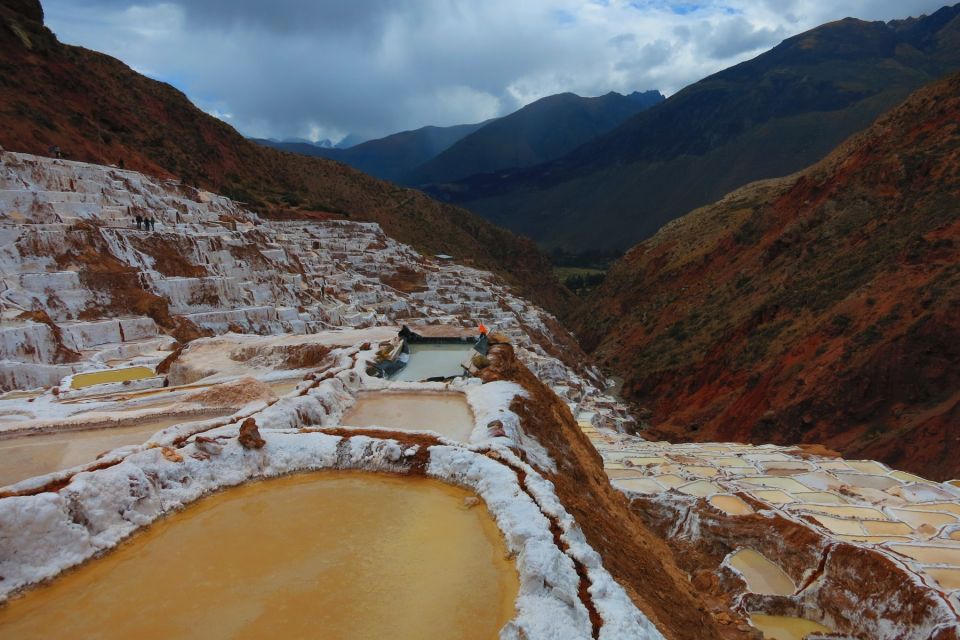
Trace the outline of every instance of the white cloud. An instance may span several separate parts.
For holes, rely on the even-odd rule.
[[[200,107],[221,114],[245,134],[269,137],[341,137],[350,131],[369,137],[426,125],[474,122],[508,112],[545,95],[566,91],[587,95],[655,89],[669,94],[696,80],[766,50],[784,38],[849,14],[866,19],[890,19],[933,12],[943,0],[838,0],[828,3],[812,0],[521,0],[272,0],[46,0],[47,23],[64,40],[115,55],[133,67],[182,88]]]

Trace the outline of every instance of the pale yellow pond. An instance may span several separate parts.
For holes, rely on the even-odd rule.
[[[341,423],[346,426],[361,427],[376,426],[399,430],[430,430],[462,442],[468,442],[474,426],[474,417],[463,393],[426,392],[362,392],[355,403],[342,418]]]
[[[513,614],[519,579],[497,527],[482,504],[467,510],[463,502],[472,493],[431,479],[321,471],[247,485],[216,494],[152,526],[112,552],[0,608],[0,637],[22,639],[77,638],[158,640],[172,638],[202,638],[206,640],[281,639],[291,638],[424,640],[435,639],[492,640]]]
[[[750,619],[752,624],[763,633],[766,640],[802,640],[814,632],[820,632],[829,633],[831,630],[823,625],[806,619],[782,616],[773,616],[761,614],[751,614]]]
[[[730,559],[729,564],[742,574],[749,591],[759,594],[787,596],[793,595],[796,590],[796,586],[792,579],[784,572],[782,568],[755,550],[749,549],[743,549],[736,552]]]
[[[216,412],[201,417],[189,416],[147,418],[137,425],[87,430],[71,430],[0,439],[0,487],[32,477],[66,469],[94,461],[99,454],[122,446],[143,444],[154,433],[177,424],[216,417]]]
[[[76,389],[80,389],[99,384],[112,383],[131,381],[153,377],[157,374],[149,367],[138,366],[136,367],[130,367],[75,374],[71,383],[71,388]]]

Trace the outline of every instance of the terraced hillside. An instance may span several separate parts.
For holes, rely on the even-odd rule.
[[[19,0],[0,4],[0,143],[7,150],[46,154],[52,145],[59,146],[67,158],[122,166],[158,176],[173,178],[230,196],[266,217],[296,219],[346,218],[379,223],[388,234],[429,254],[449,254],[496,272],[551,309],[560,310],[569,298],[531,242],[498,228],[464,210],[438,203],[420,193],[377,180],[336,162],[275,151],[246,140],[230,126],[202,112],[171,86],[146,78],[112,57],[81,48],[62,45],[43,25],[43,12],[38,0]]]
[[[849,455],[871,457],[924,476],[943,479],[960,475],[956,428],[960,415],[960,98],[960,74],[919,91],[861,135],[853,137],[821,163],[798,175],[749,185],[674,222],[627,253],[585,305],[578,329],[586,348],[625,378],[624,394],[647,409],[651,438],[823,444]]]

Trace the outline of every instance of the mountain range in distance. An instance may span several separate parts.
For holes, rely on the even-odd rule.
[[[507,116],[482,123],[449,127],[426,127],[373,140],[345,149],[306,144],[266,142],[284,150],[334,159],[381,178],[423,190],[441,201],[459,204],[501,226],[530,237],[545,249],[616,252],[653,235],[662,225],[751,181],[794,173],[825,157],[831,150],[920,87],[960,67],[960,4],[921,17],[887,22],[869,22],[850,18],[826,24],[791,38],[758,57],[712,75],[665,99],[657,90],[586,98],[567,93],[543,98]]]
[[[492,221],[530,237],[547,249],[623,249],[650,236],[666,223],[751,181],[794,173],[823,158],[844,139],[868,126],[877,116],[903,101],[910,93],[960,67],[960,4],[921,17],[887,22],[868,22],[850,18],[827,24],[791,38],[760,56],[705,78],[558,159],[522,169],[482,173],[446,183],[435,182],[425,187],[431,196],[466,207]]]
[[[342,141],[338,147],[306,141],[278,141],[254,139],[258,143],[285,151],[337,160],[376,177],[409,186],[456,180],[483,172],[526,167],[558,158],[600,135],[611,130],[632,116],[664,100],[664,96],[658,91],[653,90],[623,95],[613,92],[597,97],[582,97],[569,92],[540,99],[506,116],[478,123],[444,127],[428,126],[398,133],[345,148]]]
[[[338,161],[378,178],[405,185],[410,171],[444,151],[459,140],[483,127],[488,121],[479,123],[446,127],[427,126],[414,130],[401,132],[345,148],[322,145],[305,141],[288,141],[278,142],[270,140],[252,139],[257,143],[281,150],[308,156],[321,157]]]

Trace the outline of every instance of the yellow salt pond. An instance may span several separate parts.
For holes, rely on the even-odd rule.
[[[141,639],[202,638],[211,640],[277,638],[389,638],[399,640],[444,639],[491,640],[513,615],[519,580],[496,524],[482,505],[466,510],[464,500],[473,494],[434,480],[359,473],[329,472],[297,475],[243,486],[209,497],[139,533],[111,553],[24,595],[0,610],[0,637],[24,640],[55,638]]]
[[[70,430],[0,439],[0,487],[33,477],[95,461],[99,454],[123,446],[144,444],[152,434],[174,425],[223,415],[217,411],[200,417],[189,416],[144,418],[142,422],[129,426],[84,430]]]
[[[945,524],[957,524],[957,516],[952,514],[938,511],[927,511],[911,509],[906,509],[890,508],[891,513],[914,528],[918,529],[922,527],[926,527],[932,530],[937,530]]]
[[[892,550],[914,559],[921,563],[934,564],[946,564],[960,567],[960,547],[954,546],[912,545],[898,545],[889,546]]]
[[[818,623],[801,618],[781,616],[773,616],[755,613],[750,615],[750,623],[763,633],[766,640],[802,640],[811,634],[816,632],[831,633],[830,629]]]
[[[282,397],[293,391],[303,380],[298,378],[293,380],[280,380],[266,383],[277,396]]]
[[[429,430],[462,442],[468,442],[474,426],[474,417],[463,393],[431,392],[361,392],[355,403],[342,418],[341,423],[346,426],[361,427],[376,426],[399,430]]]
[[[866,533],[859,521],[832,517],[820,514],[810,514],[817,522],[834,533],[838,534],[851,536],[862,535]],[[878,532],[868,532],[871,533],[880,533]]]
[[[888,542],[908,542],[912,540],[912,538],[905,536],[883,535],[836,535],[838,539],[850,542],[860,542],[874,544],[880,544]]]
[[[753,508],[738,496],[719,494],[710,497],[709,502],[715,507],[730,515],[746,515],[754,513]]]
[[[913,529],[907,523],[888,521],[889,522],[877,521],[870,521],[864,520],[862,524],[867,533],[871,535],[879,535],[908,536],[913,534]]]
[[[792,579],[776,564],[755,550],[749,549],[741,549],[730,557],[729,564],[741,573],[747,585],[748,590],[757,594],[786,596],[793,595],[796,590],[796,586]]]
[[[699,480],[677,487],[679,491],[688,495],[705,498],[722,491],[720,487],[706,480]],[[658,479],[664,477],[660,476]]]
[[[854,506],[803,505],[802,509],[807,512],[818,513],[842,517],[847,517],[855,519],[870,519],[884,521],[890,520],[884,513],[872,507]]]
[[[932,577],[944,590],[960,590],[960,568],[925,567],[924,571]]]
[[[861,473],[878,475],[884,475],[890,471],[883,465],[875,461],[865,460],[854,461],[848,460],[845,462],[848,466]]]
[[[916,475],[901,471],[894,471],[889,474],[889,476],[905,482],[916,482],[926,484],[936,484],[936,483]]]
[[[809,487],[791,478],[770,476],[759,476],[755,477],[749,477],[741,479],[745,483],[761,487],[773,488],[792,493],[801,493],[810,491]]]
[[[622,479],[613,479],[612,481],[615,486],[623,490],[646,494],[657,494],[664,491],[664,487],[653,480],[648,478],[624,478]]]
[[[76,389],[80,389],[101,384],[140,380],[147,378],[153,377],[157,374],[151,369],[143,366],[130,367],[89,372],[76,374],[72,379],[71,388]]]
[[[812,492],[803,492],[795,494],[795,497],[802,502],[806,503],[827,504],[847,504],[847,501],[840,496],[834,493],[818,491]]]
[[[771,489],[767,490],[751,490],[750,493],[755,497],[768,503],[777,505],[795,502],[798,499],[781,490],[775,489]]]

